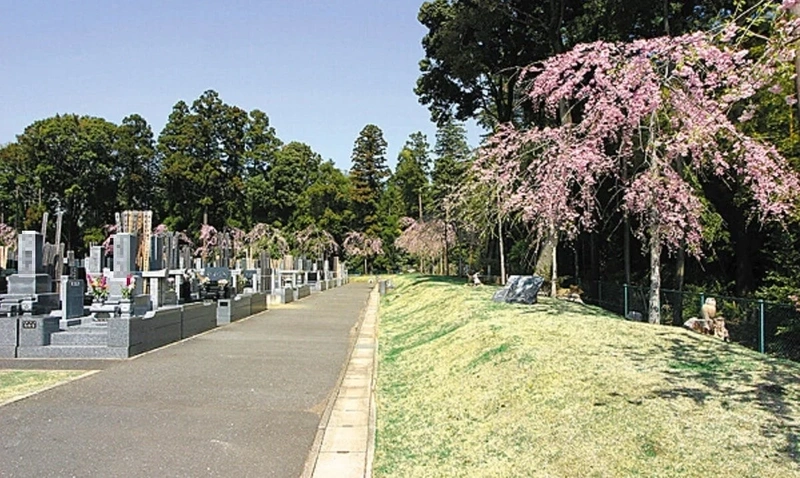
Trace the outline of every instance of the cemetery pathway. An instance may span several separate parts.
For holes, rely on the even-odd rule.
[[[372,287],[364,283],[350,283],[268,311],[132,359],[100,362],[101,372],[0,407],[0,477],[190,477],[213,476],[236,477],[299,477],[318,431],[321,417],[337,386],[355,338],[354,333]],[[71,368],[80,368],[80,361],[73,361]],[[33,368],[37,361],[26,361]]]

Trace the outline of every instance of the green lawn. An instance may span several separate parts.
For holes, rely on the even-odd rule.
[[[60,370],[56,371],[50,370],[0,370],[0,405],[32,393],[43,390],[74,379],[87,374],[86,371],[76,370]]]
[[[491,303],[492,287],[472,288],[460,282],[420,276],[394,277],[395,289],[382,299],[380,311],[376,477],[436,476],[659,477],[697,476],[778,477],[800,476],[800,364],[770,359],[749,350],[677,328],[628,322],[598,308],[546,298],[532,306]]]

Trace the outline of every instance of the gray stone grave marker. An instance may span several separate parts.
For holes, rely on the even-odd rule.
[[[125,277],[131,272],[136,270],[135,259],[136,261],[137,247],[136,235],[128,233],[117,233],[114,237],[114,247],[113,270],[114,277]]]
[[[165,269],[164,253],[165,251],[165,237],[159,234],[151,236],[150,241],[150,247],[149,270],[153,271]]]
[[[96,274],[102,272],[103,264],[103,250],[102,246],[90,246],[90,254],[85,263],[86,272],[92,274]]]

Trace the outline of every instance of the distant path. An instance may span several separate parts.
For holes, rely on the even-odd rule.
[[[122,361],[86,361],[104,371],[0,408],[0,477],[199,477],[204,476],[259,477],[299,477],[319,426],[321,415],[344,367],[351,343],[351,335],[372,287],[364,283],[351,283],[269,311],[136,358]],[[0,368],[18,363],[28,368],[50,368],[56,361],[1,361]],[[63,368],[82,368],[79,361],[69,362]]]

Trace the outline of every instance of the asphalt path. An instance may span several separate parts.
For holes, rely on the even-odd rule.
[[[97,373],[0,407],[0,477],[299,477],[320,425],[320,419],[334,393],[348,357],[371,287],[367,284],[352,283],[344,287],[331,289],[132,359],[117,361],[1,361],[0,368],[37,368],[98,369]]]

